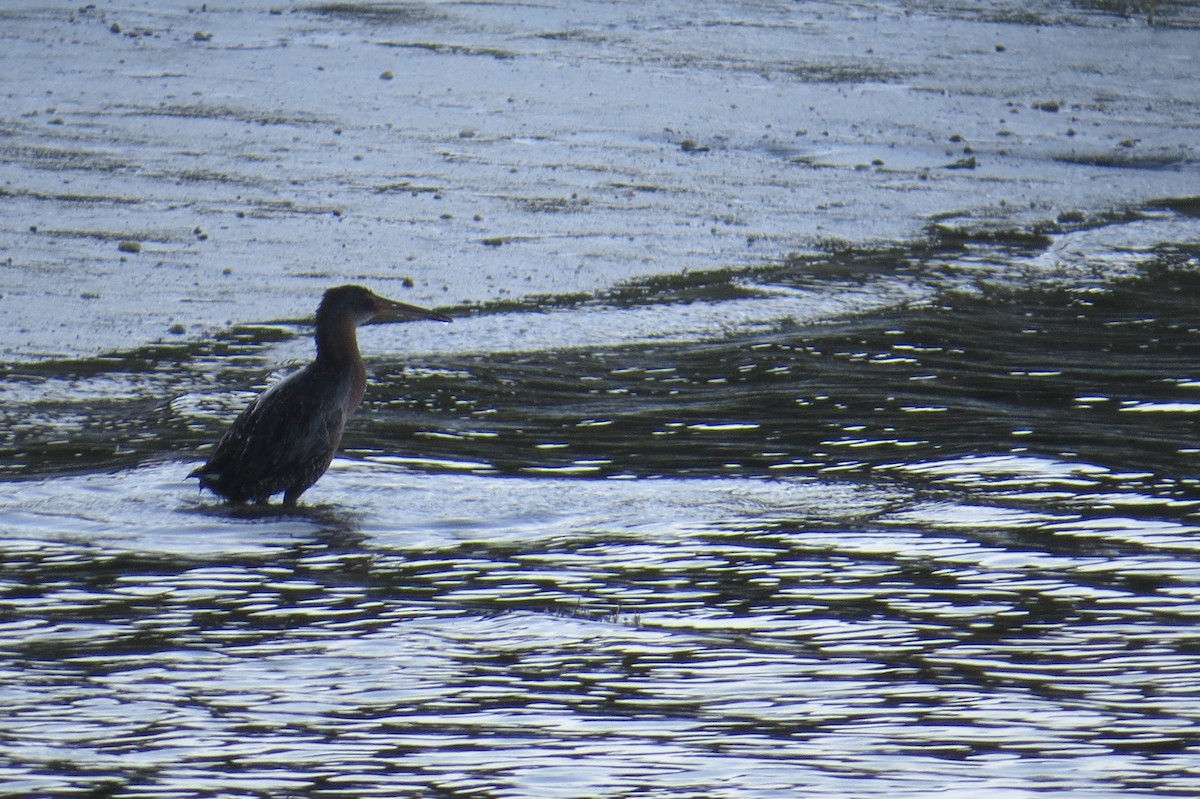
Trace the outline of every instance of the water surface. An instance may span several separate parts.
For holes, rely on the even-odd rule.
[[[1197,620],[1200,615],[1200,540],[1194,418],[1200,407],[1195,300],[1200,280],[1194,245],[1108,251],[1104,270],[1080,270],[1051,252],[1119,234],[1091,229],[1074,237],[980,242],[785,261],[752,275],[719,273],[628,286],[605,297],[463,311],[456,326],[408,325],[363,330],[374,382],[342,456],[296,512],[225,509],[183,479],[256,383],[308,348],[304,324],[239,328],[211,344],[134,351],[99,359],[9,367],[3,387],[5,481],[0,484],[0,692],[7,710],[0,778],[9,795],[200,796],[902,796],[931,791],[953,796],[1193,796],[1199,789]],[[806,319],[803,297],[875,297],[839,314]],[[661,335],[621,342],[613,323],[660,312]],[[589,346],[533,345],[541,330],[573,329]],[[534,331],[523,338],[456,340],[492,326]],[[702,320],[730,319],[722,334]]]

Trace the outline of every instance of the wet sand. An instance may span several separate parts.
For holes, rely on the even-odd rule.
[[[0,361],[74,357],[207,337],[234,323],[305,319],[325,286],[354,280],[406,301],[450,308],[603,293],[642,277],[752,268],[799,254],[917,243],[947,230],[1021,232],[1083,229],[1163,199],[1198,195],[1200,100],[1195,92],[1200,10],[1186,3],[1162,3],[1153,24],[1118,3],[597,4],[246,4],[166,9],[146,1],[117,7],[72,3],[8,3],[0,13]]]

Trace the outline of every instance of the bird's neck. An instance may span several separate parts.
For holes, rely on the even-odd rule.
[[[344,322],[339,321],[332,324],[318,324],[316,332],[317,360],[320,364],[344,369],[349,368],[361,371],[364,367],[358,347],[355,324],[348,320]]]
[[[349,323],[333,325],[318,325],[316,336],[317,355],[313,365],[321,373],[341,386],[345,393],[340,396],[346,418],[353,415],[365,394],[366,372],[357,344],[356,325]]]

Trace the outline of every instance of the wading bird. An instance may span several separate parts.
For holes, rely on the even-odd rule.
[[[370,320],[385,321],[425,319],[450,323],[451,319],[437,312],[383,298],[360,286],[348,285],[327,289],[317,311],[315,328],[316,358],[305,367],[264,391],[245,408],[216,446],[207,463],[193,471],[188,477],[198,477],[201,485],[233,503],[264,502],[282,491],[284,505],[294,506],[301,494],[314,484],[328,468],[341,441],[345,424],[363,400],[367,377],[357,343],[356,328]]]

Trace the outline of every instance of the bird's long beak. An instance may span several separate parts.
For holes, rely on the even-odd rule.
[[[418,319],[438,321],[447,323],[452,322],[451,318],[439,312],[377,296],[375,296],[376,315],[371,321],[376,323],[383,322],[394,322]]]

